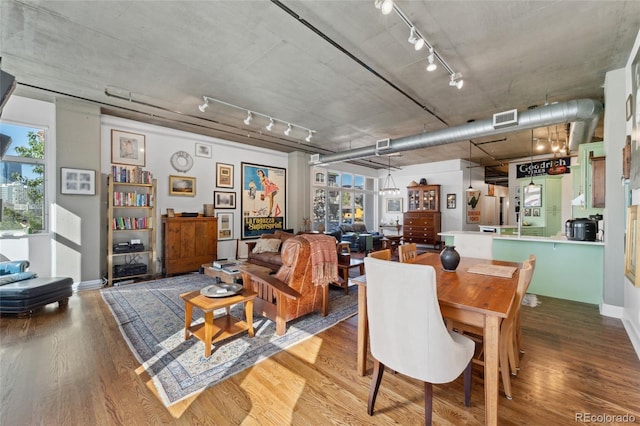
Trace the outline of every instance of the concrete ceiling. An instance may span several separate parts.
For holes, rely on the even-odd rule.
[[[2,68],[15,76],[19,84],[15,93],[45,96],[67,96],[99,102],[107,113],[288,152],[296,150],[324,154],[373,145],[379,139],[403,137],[489,118],[497,112],[582,98],[604,101],[602,88],[606,71],[624,67],[640,25],[639,1],[440,1],[396,0],[400,9],[466,83],[461,90],[449,86],[449,76],[442,66],[432,73],[425,72],[427,49],[418,52],[408,43],[409,29],[396,13],[383,16],[371,0],[331,1],[25,1],[1,0],[0,5],[0,51]],[[473,140],[472,162],[493,167],[530,154],[530,131]],[[464,141],[402,153],[391,160],[393,167],[459,158],[469,158],[469,141]],[[308,133],[295,128],[288,137],[283,134],[284,126],[278,122],[271,133],[264,128],[268,120],[257,115],[249,126],[243,123],[247,111],[213,103],[204,114],[197,109],[204,95],[316,131],[310,143],[304,140]],[[373,167],[386,167],[387,159],[374,157],[356,162]],[[534,137],[547,141],[549,128],[536,129]],[[602,125],[598,126],[594,140],[602,139]]]

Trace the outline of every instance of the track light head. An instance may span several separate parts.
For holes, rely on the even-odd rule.
[[[415,44],[418,39],[416,32],[415,27],[411,27],[410,30],[410,35],[408,39],[408,42],[411,44]]]
[[[245,124],[248,125],[251,123],[252,119],[252,114],[249,110],[246,119],[244,121]]]
[[[374,6],[378,9],[380,9],[382,14],[386,15],[390,14],[393,9],[394,5],[394,4],[393,0],[375,0]]]
[[[290,135],[292,128],[291,124],[288,124],[287,128],[284,132],[285,135],[288,136]]]
[[[309,130],[308,135],[305,139],[306,142],[310,142],[312,138],[313,135],[311,130]]]
[[[432,47],[428,56],[427,58],[428,60],[428,66],[427,64],[426,70],[429,72],[435,71],[437,69],[437,65],[435,62],[435,55]]]
[[[451,74],[451,78],[449,84],[451,86],[456,87],[459,89],[463,88],[464,81],[462,78],[461,74],[457,73],[458,74]]]
[[[201,112],[205,112],[209,105],[207,99],[205,99],[203,104],[199,105],[198,108]]]
[[[425,43],[424,39],[420,37],[420,38],[417,39],[414,45],[414,49],[417,51],[421,50],[424,47]]]
[[[272,131],[274,125],[274,121],[273,118],[270,118],[270,122],[269,123],[266,127],[266,128],[268,131]]]

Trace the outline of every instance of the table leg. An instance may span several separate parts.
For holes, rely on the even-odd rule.
[[[204,313],[205,340],[204,338],[205,350],[205,355],[207,358],[211,356],[212,348],[213,331],[214,325],[213,326],[214,315],[213,311],[208,311]]]
[[[350,267],[345,267],[347,268],[343,268],[342,271],[344,282],[344,290],[346,295],[348,295],[348,287],[349,273]]]
[[[253,318],[253,299],[252,299],[245,302],[245,316],[246,322],[248,326],[248,333],[250,337],[254,337]]]
[[[485,404],[485,425],[497,425],[498,401],[499,352],[499,332],[500,318],[487,315],[485,319],[484,338],[484,363],[485,361],[484,374]]]
[[[366,302],[366,286],[360,284],[358,291],[358,314],[357,337],[357,372],[363,377],[366,373],[368,339],[369,336],[368,331],[367,309]]]
[[[192,313],[193,305],[185,300],[185,340],[188,340],[190,336],[190,332],[189,329],[191,325],[192,317]]]
[[[329,290],[329,284],[322,286],[322,316],[327,316],[328,314],[328,310]]]

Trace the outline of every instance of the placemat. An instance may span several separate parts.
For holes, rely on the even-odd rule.
[[[487,264],[479,264],[469,268],[468,272],[477,274],[488,275],[506,278],[511,278],[517,269],[517,267],[497,265]]]

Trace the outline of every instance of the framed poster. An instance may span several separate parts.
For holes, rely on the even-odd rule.
[[[196,143],[195,146],[195,155],[199,157],[211,158],[212,156],[212,149],[211,145],[202,143]]]
[[[286,169],[277,167],[253,164],[242,162],[241,167],[241,208],[242,214],[241,239],[257,238],[266,233],[272,233],[276,230],[286,229]]]
[[[230,164],[216,163],[216,186],[222,188],[233,188],[234,184],[233,179],[234,166]]]
[[[67,168],[61,168],[61,194],[82,195],[95,195],[95,170]]]
[[[466,201],[466,223],[471,224],[481,224],[481,202],[480,204],[481,190],[467,190],[466,193],[467,200]]]
[[[214,208],[219,209],[236,209],[236,193],[232,192],[214,191]]]
[[[627,212],[626,240],[625,255],[625,275],[636,287],[640,287],[640,253],[638,250],[638,240],[640,237],[639,205],[633,205],[628,207]]]
[[[627,99],[636,104],[631,106],[628,112],[631,113],[632,130],[631,131],[631,157],[630,188],[636,188],[640,187],[640,48],[632,61],[631,68],[631,94]]]
[[[216,213],[218,220],[218,240],[229,240],[233,239],[233,213],[221,212]]]
[[[145,167],[145,136],[140,134],[111,129],[111,163],[122,164]]]
[[[193,197],[196,193],[196,177],[187,177],[183,176],[169,175],[169,195],[184,196],[189,196]]]
[[[385,200],[386,213],[393,214],[397,214],[402,213],[402,205],[403,199],[401,198],[389,198]]]

